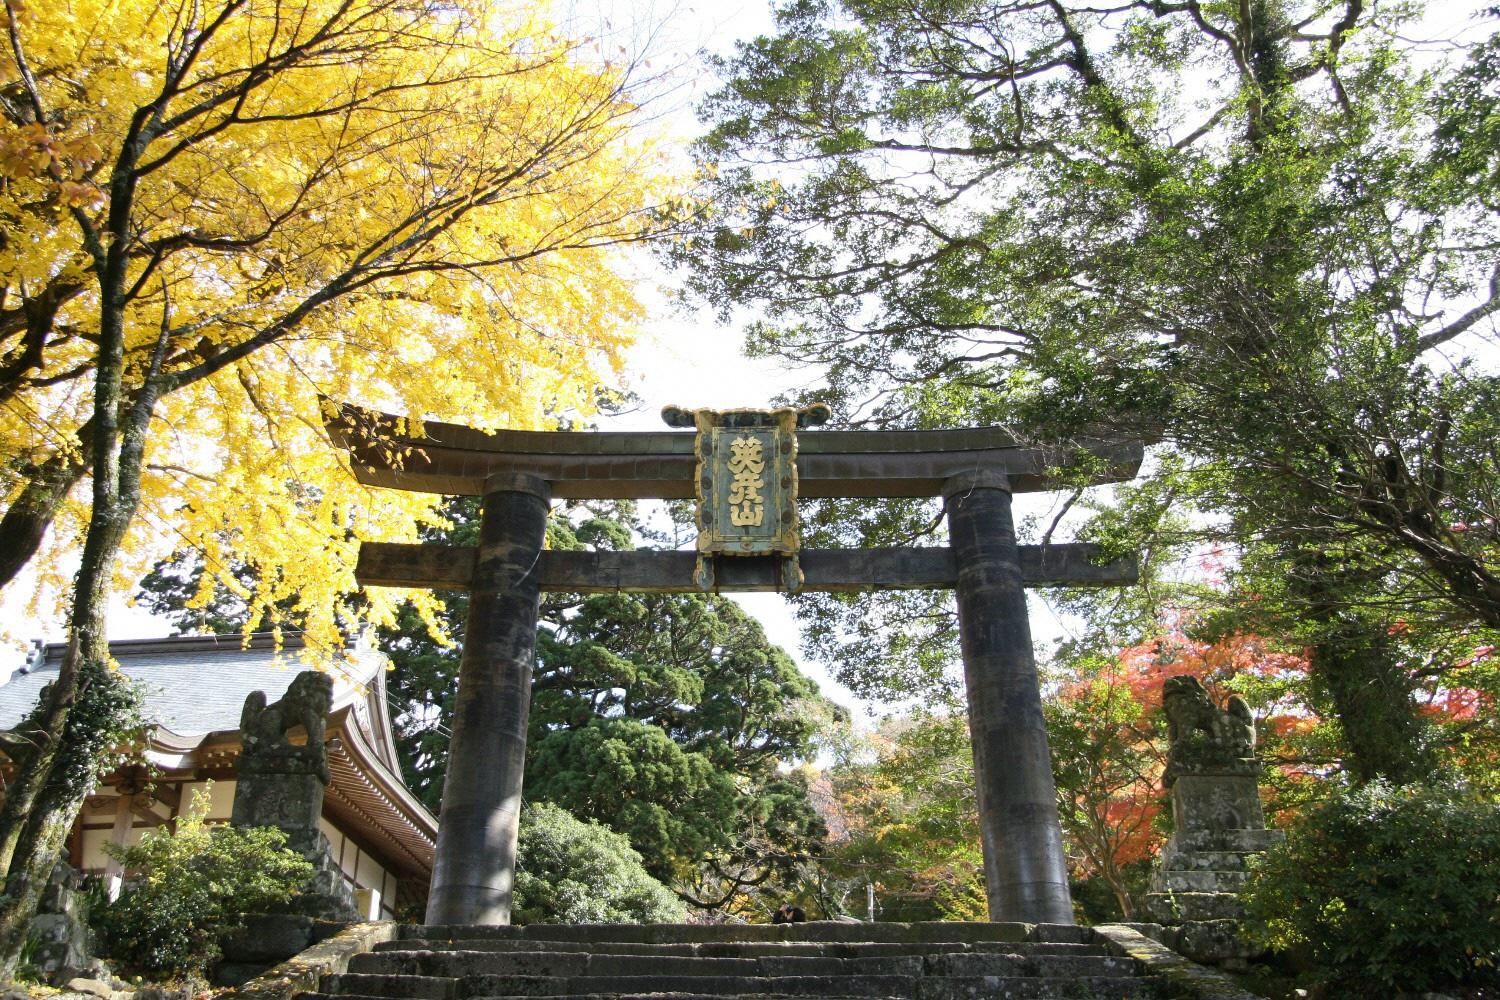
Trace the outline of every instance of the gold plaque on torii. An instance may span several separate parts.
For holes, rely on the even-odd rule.
[[[695,486],[699,559],[696,577],[700,589],[713,590],[713,559],[722,556],[781,557],[783,588],[790,592],[799,589],[803,578],[797,561],[799,545],[797,502],[797,428],[826,422],[830,411],[824,404],[799,409],[725,410],[666,408],[662,416],[671,426],[691,426],[697,429]]]

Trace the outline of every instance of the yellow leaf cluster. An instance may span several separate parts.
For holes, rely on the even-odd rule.
[[[0,498],[12,505],[47,459],[78,450],[77,431],[90,416],[100,320],[114,307],[125,323],[127,396],[150,376],[152,349],[165,343],[161,375],[172,383],[154,412],[139,509],[117,582],[126,585],[166,550],[195,549],[224,582],[233,563],[252,565],[261,582],[245,599],[261,614],[291,597],[323,644],[354,621],[352,566],[359,539],[415,540],[419,526],[435,522],[434,498],[359,488],[322,432],[319,396],[488,427],[538,428],[591,411],[599,389],[616,375],[640,312],[616,248],[661,230],[659,207],[681,199],[665,157],[640,129],[628,71],[588,62],[578,42],[561,37],[539,6],[456,0],[75,0],[8,8],[23,57],[0,55],[6,85],[0,125],[0,323]],[[57,585],[87,518],[86,478],[56,515],[39,569],[43,587]],[[103,302],[93,233],[131,241],[125,299]],[[25,310],[54,303],[44,336],[26,341]],[[356,613],[377,620],[389,616],[388,593]]]

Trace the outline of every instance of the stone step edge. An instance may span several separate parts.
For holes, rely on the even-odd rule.
[[[984,949],[944,948],[922,952],[845,954],[805,951],[757,952],[750,954],[720,954],[696,952],[664,953],[642,953],[612,950],[530,948],[501,951],[480,949],[406,949],[372,950],[368,954],[388,962],[415,962],[429,960],[455,964],[467,962],[539,961],[546,960],[561,962],[591,958],[625,961],[655,962],[748,963],[770,960],[833,961],[844,963],[862,963],[905,959],[927,961],[952,957],[967,958],[1003,957],[1052,964],[1060,961],[1111,958],[1116,957],[1102,946],[1080,945],[1066,951],[1015,951],[1013,945],[998,944]]]
[[[291,1000],[299,994],[317,992],[325,976],[347,973],[349,961],[355,956],[372,950],[375,945],[396,939],[399,926],[391,920],[355,923],[270,969],[233,990],[218,995],[217,1000]]]
[[[317,997],[324,976],[346,973],[350,958],[397,938],[403,928],[392,921],[356,923],[235,989],[219,996],[218,1000],[293,1000],[299,993]],[[1143,974],[1164,984],[1182,1000],[1266,1000],[1242,989],[1222,975],[1191,962],[1128,926],[1107,924],[1082,929],[1086,941],[1101,943],[1112,954],[1133,959]]]
[[[886,943],[890,942],[975,941],[1023,942],[1087,942],[1089,929],[1069,924],[1006,922],[890,922],[812,921],[783,925],[757,924],[707,925],[697,924],[625,924],[447,925],[402,924],[398,936],[403,940],[574,940],[595,943],[720,943],[786,941]]]
[[[720,994],[678,993],[623,994],[617,993],[579,995],[573,994],[550,994],[524,995],[525,1000],[910,1000],[905,997],[884,997],[831,995],[815,998],[782,994],[737,994],[727,998]],[[310,993],[305,992],[298,995],[297,1000],[390,1000],[390,998],[357,994]],[[500,997],[487,997],[482,1000],[500,1000]]]
[[[909,995],[880,995],[862,994],[857,996],[837,994],[820,994],[815,997],[783,994],[712,994],[672,992],[665,993],[532,994],[503,994],[469,998],[467,1000],[913,1000]],[[313,993],[297,994],[297,1000],[391,1000],[391,998],[364,995]],[[1094,994],[1080,994],[1076,997],[1057,993],[1047,1000],[1099,1000]]]
[[[710,978],[745,976],[752,978],[779,978],[783,976],[908,976],[930,979],[943,979],[958,976],[1009,976],[1013,978],[1060,979],[1140,975],[1135,962],[1115,955],[1066,956],[1037,961],[1015,955],[958,955],[929,962],[920,958],[872,958],[868,960],[823,960],[819,958],[761,958],[747,961],[693,958],[652,968],[651,960],[623,964],[608,955],[592,955],[555,965],[549,954],[541,961],[521,961],[505,968],[505,963],[459,969],[425,966],[390,969],[372,968],[370,963],[350,963],[350,972],[339,974],[337,982],[361,984],[379,979],[419,979],[423,981],[469,981],[476,976],[545,976],[557,979],[605,976],[660,976]],[[381,990],[356,990],[350,993],[381,993]]]
[[[1098,943],[977,941],[973,942],[834,942],[778,941],[655,943],[643,942],[611,942],[606,947],[587,941],[509,940],[394,940],[377,945],[372,953],[386,955],[440,954],[447,956],[541,954],[559,955],[590,954],[643,957],[739,958],[764,956],[857,958],[911,956],[923,957],[940,954],[1017,954],[1028,957],[1057,956],[1093,956],[1107,954]]]
[[[1013,989],[1043,987],[1048,991],[1074,992],[1089,995],[1137,987],[1156,995],[1160,980],[1139,974],[1046,976],[977,974],[946,976],[898,975],[773,975],[769,976],[615,975],[552,976],[537,974],[481,974],[455,978],[345,974],[333,981],[331,995],[373,997],[383,1000],[442,1000],[547,993],[570,996],[611,993],[650,994],[704,992],[719,995],[784,995],[810,998],[837,995],[846,990],[860,995],[913,997],[921,993],[952,991],[963,995],[984,996]],[[374,980],[394,980],[403,988],[388,993]],[[345,994],[345,985],[355,988]]]
[[[1263,997],[1244,990],[1223,974],[1195,963],[1155,941],[1133,928],[1122,924],[1103,924],[1092,927],[1095,938],[1114,954],[1133,959],[1144,974],[1157,979],[1180,1000],[1267,1000]]]

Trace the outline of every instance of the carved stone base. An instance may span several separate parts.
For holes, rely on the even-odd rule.
[[[318,831],[324,793],[324,781],[317,761],[309,758],[302,747],[286,747],[268,761],[265,750],[259,758],[241,756],[231,821],[235,827],[272,826],[282,828],[293,841],[303,834],[312,835]]]
[[[1265,830],[1265,821],[1258,790],[1258,764],[1253,760],[1245,760],[1236,766],[1201,770],[1171,776],[1170,784],[1172,795],[1174,826],[1184,847],[1191,849],[1206,849],[1216,834],[1241,830]]]
[[[1244,915],[1237,894],[1246,881],[1247,860],[1285,838],[1280,831],[1266,830],[1258,789],[1259,764],[1253,758],[1177,768],[1169,775],[1176,831],[1164,848],[1145,901],[1149,917],[1165,926],[1163,941],[1193,960],[1224,965],[1242,964],[1261,953],[1239,937],[1239,921]]]

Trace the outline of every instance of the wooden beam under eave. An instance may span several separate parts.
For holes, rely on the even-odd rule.
[[[170,818],[165,818],[155,813],[150,807],[152,798],[143,795],[134,797],[130,807],[136,818],[140,819],[152,827],[162,826],[171,822]]]
[[[588,593],[627,591],[651,593],[697,593],[693,577],[697,555],[690,551],[551,551],[542,552],[537,564],[542,591]],[[954,588],[958,578],[950,549],[943,547],[840,550],[804,550],[800,557],[805,591],[838,592]],[[362,544],[355,576],[361,585],[435,589],[468,589],[473,572],[475,549],[455,546],[367,542]],[[1138,580],[1138,565],[1134,556],[1100,564],[1102,549],[1092,544],[1074,543],[1043,546],[1019,546],[1023,583],[1030,587],[1067,586],[1082,587],[1131,585]],[[717,590],[725,592],[774,592],[779,590],[779,567],[772,557],[720,557],[715,568]]]

